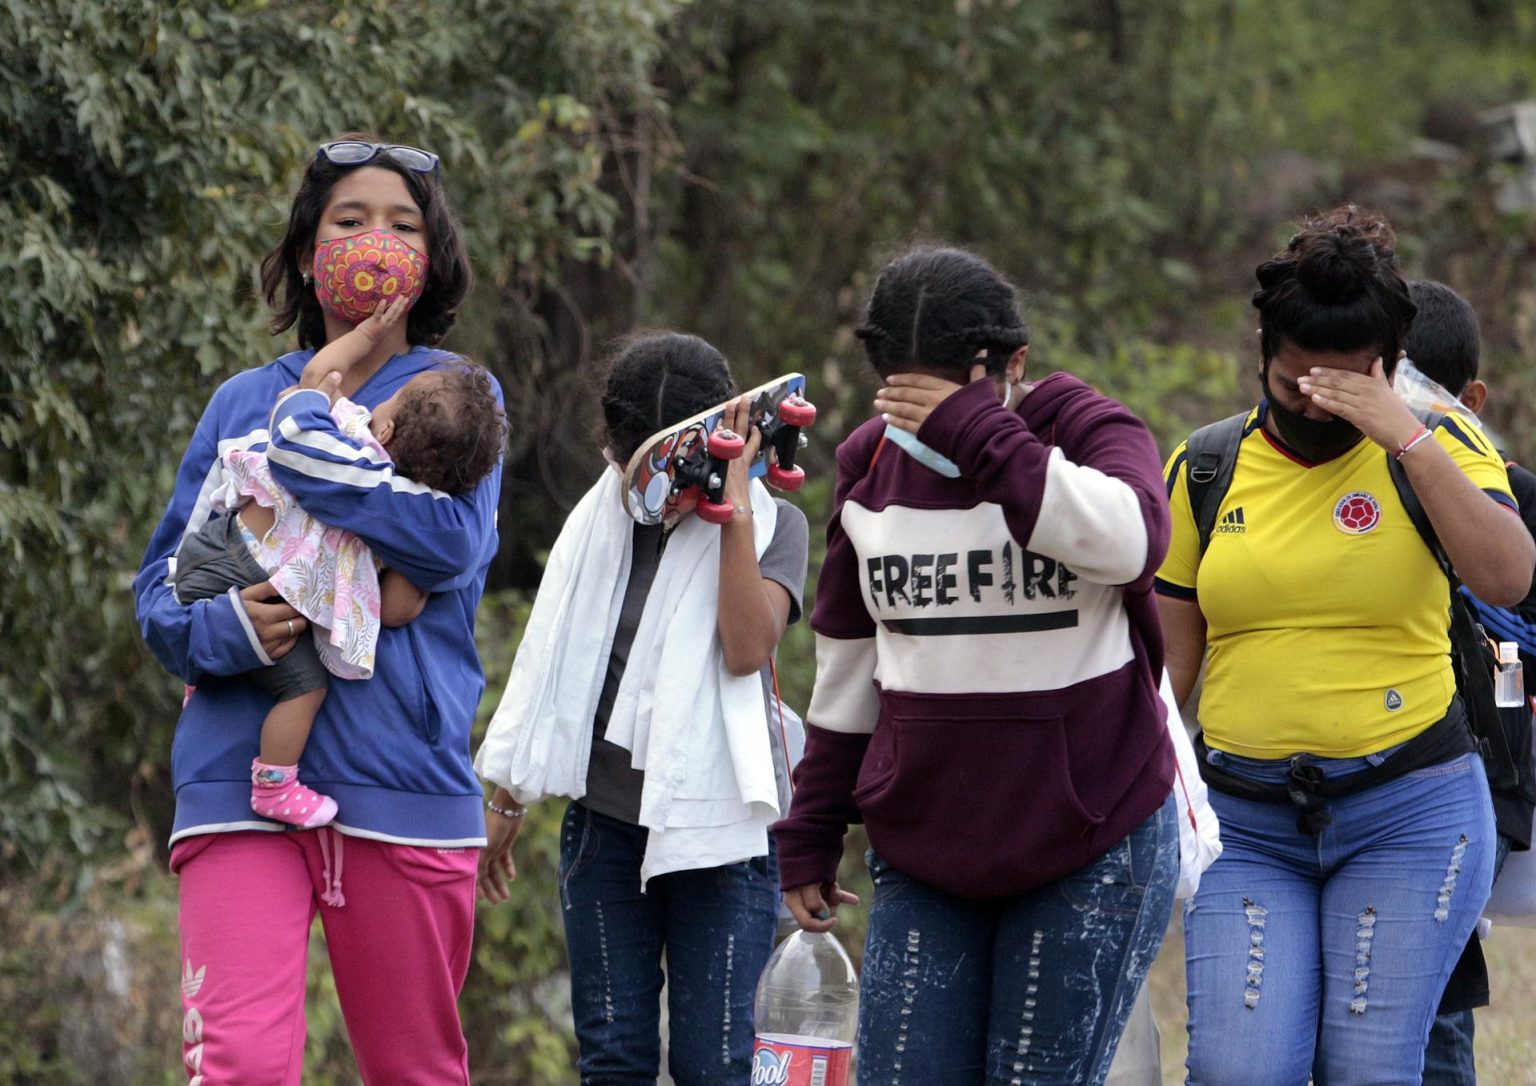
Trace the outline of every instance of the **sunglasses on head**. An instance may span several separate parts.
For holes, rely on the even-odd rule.
[[[383,156],[400,166],[415,173],[437,176],[440,166],[439,155],[411,146],[385,144],[354,140],[342,140],[321,145],[316,152],[317,159],[322,158],[334,164],[344,166],[361,166]]]

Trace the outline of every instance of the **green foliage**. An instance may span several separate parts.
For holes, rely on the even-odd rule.
[[[0,10],[0,234],[0,554],[0,643],[0,886],[26,875],[28,886],[67,884],[84,893],[126,842],[164,841],[170,815],[169,748],[181,690],[141,646],[127,586],[169,492],[177,457],[216,382],[290,348],[265,336],[253,278],[261,254],[280,237],[290,191],[316,143],[345,129],[365,128],[438,150],[482,283],[481,308],[465,314],[461,348],[494,359],[499,296],[547,282],[572,261],[605,259],[618,210],[601,182],[613,111],[644,105],[659,31],[677,6],[669,0],[554,0],[512,5],[465,0],[423,6],[356,0],[321,6],[241,0],[215,5],[67,0],[17,0]],[[528,1056],[500,1061],[509,1082],[564,1082],[568,1042],[527,999],[496,1004]],[[351,1060],[325,972],[316,971],[309,1049],[315,1073],[349,1081]],[[7,1060],[31,1077],[75,1081],[83,1072],[67,1051],[32,1048],[34,1037],[56,1035],[43,998]],[[536,929],[546,953],[559,946],[557,928]],[[162,1019],[156,1031],[169,1043],[174,1030]],[[113,1071],[103,1081],[144,1081]]]
[[[1471,111],[1536,91],[1536,24],[1525,4],[1422,6],[1409,13],[1378,3],[1265,5],[1244,0],[1186,0],[1100,4],[982,0],[753,5],[707,0],[685,12],[665,73],[684,150],[680,169],[666,184],[677,226],[659,240],[662,273],[647,320],[683,320],[723,347],[750,379],[791,367],[811,373],[832,434],[865,415],[870,387],[851,330],[883,257],[911,240],[948,239],[980,250],[1022,285],[1034,325],[1036,369],[1069,368],[1152,418],[1164,441],[1255,394],[1217,359],[1247,350],[1245,304],[1254,266],[1301,212],[1355,196],[1397,214],[1410,258],[1437,216],[1462,235],[1465,249],[1484,252],[1508,220],[1448,216],[1419,169],[1407,194],[1375,177],[1346,188],[1347,175],[1405,160],[1431,106],[1459,115],[1468,141]],[[1282,151],[1300,160],[1296,177],[1269,176]],[[1459,192],[1480,187],[1479,175],[1462,167],[1450,179]],[[1435,261],[1417,271],[1445,275]]]
[[[559,832],[566,801],[554,800],[531,807],[515,844],[514,857],[519,877],[510,886],[510,900],[495,906],[480,903],[474,960],[461,1004],[472,1053],[496,1053],[495,1058],[481,1060],[476,1080],[499,1086],[556,1086],[569,1081],[576,1054],[570,1019],[568,977],[559,894]],[[531,606],[531,599],[517,592],[486,596],[477,617],[478,639],[489,682],[480,710],[476,743],[498,702]]]
[[[829,329],[850,327],[883,251],[914,237],[937,237],[975,246],[1019,279],[1039,310],[1060,313],[1091,353],[1145,330],[1154,314],[1184,303],[1198,276],[1185,254],[1225,236],[1218,212],[1229,183],[1219,168],[1200,168],[1231,149],[1239,109],[1219,128],[1205,100],[1223,93],[1224,46],[1207,37],[1221,4],[1188,0],[1119,16],[1071,4],[884,4],[700,5],[683,22],[694,64],[676,79],[693,90],[676,110],[678,124],[704,136],[686,143],[685,167],[718,187],[685,196],[686,238],[720,237],[707,264],[678,249],[666,266],[707,331],[754,360],[766,351],[786,367],[805,367],[826,357]]]
[[[1409,269],[1457,285],[1482,312],[1495,425],[1527,462],[1536,450],[1535,220],[1494,210],[1490,174],[1475,156],[1415,158],[1419,134],[1472,148],[1477,109],[1536,93],[1536,13],[1518,0],[1452,6],[1235,0],[846,0],[573,0],[176,4],[146,0],[10,0],[0,17],[0,469],[0,918],[0,1004],[17,1028],[0,1031],[0,1079],[70,1082],[89,1075],[66,1039],[84,966],[52,951],[88,918],[80,961],[111,943],[143,960],[150,1008],[174,987],[169,884],[143,875],[170,823],[169,748],[180,690],[141,646],[127,587],[196,417],[217,382],[288,347],[265,334],[253,270],[280,232],[297,172],[320,139],[357,127],[438,150],[480,283],[448,345],[487,362],[503,381],[514,425],[501,517],[502,550],[480,628],[494,705],[549,541],[600,465],[591,435],[593,365],[606,338],[637,323],[683,326],[720,344],[743,387],[790,369],[805,372],[822,413],[805,458],[813,480],[798,499],[816,527],[826,519],[832,448],[867,413],[874,382],[851,331],[883,258],[913,239],[947,239],[979,249],[1022,285],[1033,330],[1032,372],[1068,369],[1130,404],[1168,448],[1191,427],[1252,400],[1251,271],[1301,211],[1351,198],[1385,207],[1397,224]],[[524,829],[513,901],[482,913],[476,957],[462,1004],[479,1082],[569,1082],[572,1055],[557,893],[559,804],[545,804]],[[313,950],[309,1066],[314,1082],[351,1081],[351,1060],[318,935]],[[160,1082],[176,1037],[162,1017],[122,1017],[125,1047],[152,1055],[94,1072],[99,1080]],[[810,633],[802,622],[780,648],[781,689],[803,712],[814,675]],[[860,835],[852,834],[843,875],[861,890]],[[850,911],[842,934],[857,953],[862,912]],[[96,924],[116,909],[127,928]]]
[[[0,542],[0,632],[9,656],[0,677],[0,871],[20,860],[33,866],[62,841],[87,854],[134,822],[162,831],[168,806],[165,763],[178,692],[139,645],[126,583],[167,496],[177,454],[217,380],[288,349],[264,336],[252,286],[259,257],[279,236],[295,174],[320,139],[345,128],[374,129],[437,148],[484,278],[551,275],[563,261],[603,255],[615,205],[599,183],[606,138],[597,127],[612,99],[632,103],[649,93],[643,76],[672,3],[576,0],[512,6],[473,2],[419,6],[360,0],[317,8],[244,0],[217,7],[122,2],[104,19],[95,5],[65,0],[21,0],[0,11],[0,125],[10,134],[1,153],[0,352]]]
[[[30,879],[0,884],[0,1008],[4,1008],[5,1029],[0,1030],[0,1082],[67,1085],[87,1081],[157,1084],[186,1079],[172,1074],[179,1060],[179,979],[175,901],[164,874],[146,874],[147,850],[141,847],[98,866],[91,885],[71,899],[61,888]]]

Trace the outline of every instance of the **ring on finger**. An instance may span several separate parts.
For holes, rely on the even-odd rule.
[[[286,620],[288,638],[292,640],[295,636],[295,627],[292,619],[288,619]]]

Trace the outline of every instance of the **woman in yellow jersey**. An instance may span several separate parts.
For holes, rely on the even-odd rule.
[[[1502,461],[1477,429],[1448,420],[1428,433],[1388,385],[1415,310],[1394,258],[1391,228],[1380,218],[1343,208],[1305,224],[1283,251],[1257,268],[1263,398],[1245,422],[1231,481],[1203,553],[1191,505],[1187,459],[1181,445],[1166,468],[1173,518],[1172,544],[1157,581],[1170,673],[1182,702],[1208,657],[1199,713],[1204,739],[1202,768],[1223,828],[1224,853],[1206,873],[1185,914],[1190,1019],[1189,1082],[1198,1086],[1282,1086],[1419,1083],[1425,1042],[1442,989],[1489,893],[1495,837],[1487,784],[1455,689],[1448,634],[1449,584],[1407,514],[1389,473],[1387,457],[1397,457],[1459,575],[1480,599],[1516,603],[1529,588],[1536,551],[1513,506]]]

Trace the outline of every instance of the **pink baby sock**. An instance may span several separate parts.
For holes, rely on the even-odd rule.
[[[323,827],[336,817],[337,805],[334,799],[318,793],[299,782],[297,765],[271,765],[261,762],[259,758],[252,761],[252,781],[251,806],[255,812],[266,817],[306,829]]]

